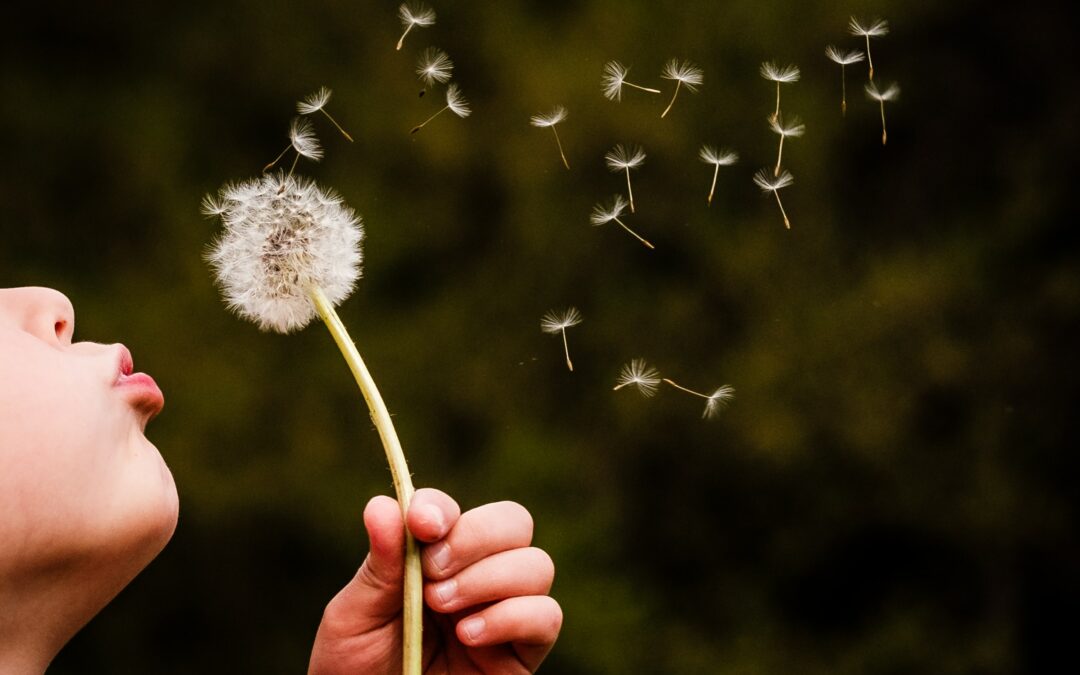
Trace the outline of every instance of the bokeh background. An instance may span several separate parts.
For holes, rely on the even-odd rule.
[[[418,485],[446,489],[466,507],[506,498],[526,504],[536,519],[536,542],[555,557],[565,629],[544,670],[550,673],[1011,673],[1043,671],[1073,650],[1080,595],[1076,482],[1077,320],[1080,301],[1074,175],[1080,105],[1066,48],[1073,35],[1068,23],[1037,3],[765,1],[437,2],[438,24],[411,33],[398,53],[397,2],[203,0],[168,4],[124,1],[9,7],[0,83],[4,157],[0,165],[0,285],[48,285],[73,298],[80,339],[125,342],[167,393],[167,409],[149,428],[181,486],[182,512],[176,537],[160,558],[70,644],[53,666],[56,673],[293,673],[303,671],[322,607],[361,562],[367,546],[359,514],[368,497],[392,491],[381,448],[343,361],[320,324],[291,336],[262,333],[226,312],[201,257],[218,226],[199,215],[200,198],[225,182],[254,175],[283,148],[296,101],[324,84],[335,92],[327,108],[357,139],[351,145],[315,117],[328,156],[299,170],[338,190],[367,221],[365,277],[341,311],[392,409]],[[794,227],[786,232],[774,200],[751,184],[753,172],[774,162],[776,138],[765,125],[775,91],[756,71],[768,58],[800,65],[803,80],[784,89],[783,108],[806,122],[807,136],[787,142],[784,157],[797,182],[781,193]],[[849,114],[840,117],[840,69],[823,57],[824,45],[861,46],[844,31],[849,15],[887,17],[892,33],[873,42],[877,80],[900,82],[903,96],[888,108],[889,145],[881,147],[879,109],[863,95],[865,63],[848,68]],[[590,228],[589,210],[625,187],[601,159],[615,143],[640,143],[649,156],[634,178],[638,212],[626,220],[657,245],[650,252],[613,225]],[[682,384],[704,390],[731,383],[738,398],[717,420],[703,421],[701,402],[667,387],[653,400],[611,389],[622,364],[639,355]],[[418,98],[415,58],[429,44],[446,49],[474,113],[467,120],[444,114],[414,137],[407,131],[438,108],[442,88]],[[672,88],[658,74],[669,57],[690,58],[706,71],[699,93],[682,93],[666,120],[658,118]],[[665,90],[660,98],[629,90],[618,104],[600,96],[601,66],[614,57],[633,67],[630,78]],[[586,317],[568,336],[577,369],[567,372],[559,339],[539,332],[541,315],[572,304]],[[712,171],[695,156],[703,143],[731,146],[742,159],[721,172],[712,208],[705,203]],[[572,169],[562,168],[551,134],[527,122],[560,103],[570,111],[559,129]]]

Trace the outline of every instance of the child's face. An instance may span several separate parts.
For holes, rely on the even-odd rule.
[[[173,479],[158,451],[142,434],[148,420],[159,412],[164,402],[160,391],[148,376],[131,373],[130,358],[124,346],[71,341],[74,325],[73,309],[67,298],[58,292],[39,288],[0,289],[0,543],[0,574],[22,565],[63,564],[78,560],[100,560],[102,555],[126,555],[148,561],[163,547],[173,532],[177,515],[177,495]]]

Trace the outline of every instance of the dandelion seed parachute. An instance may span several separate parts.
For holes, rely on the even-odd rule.
[[[202,201],[205,215],[220,217],[224,230],[206,254],[227,305],[240,316],[254,322],[263,330],[288,333],[302,328],[319,315],[307,290],[313,285],[319,287],[334,306],[350,296],[361,273],[363,229],[360,217],[333,191],[320,188],[314,181],[280,174],[268,174],[263,177],[224,186],[215,197],[209,195]]]
[[[641,358],[635,358],[630,363],[623,366],[613,389],[617,390],[627,386],[634,386],[644,398],[651,398],[656,394],[661,378],[658,371]]]

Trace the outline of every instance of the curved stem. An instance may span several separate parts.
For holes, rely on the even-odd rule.
[[[869,70],[869,79],[871,82],[873,81],[874,71],[870,49],[870,38],[869,34],[866,34],[866,39],[867,55]]]
[[[846,117],[846,74],[845,67],[842,63],[841,67],[842,71],[842,115]]]
[[[687,388],[682,386],[667,378],[663,378],[663,382],[667,383],[675,388],[698,397],[705,399],[711,398],[707,395]]]
[[[714,173],[710,190],[707,202],[710,207],[714,195],[718,174],[720,164],[715,164]]]
[[[628,165],[625,169],[626,174],[628,191],[629,201],[631,213],[635,213],[635,208],[633,195],[630,178],[630,170]]]
[[[565,327],[561,330],[564,346],[564,350],[566,358],[566,362],[569,370],[572,372],[573,370],[573,365],[570,356],[568,346],[568,344]]]
[[[324,109],[320,107],[320,112],[322,112],[332,123],[345,138],[350,142],[354,142],[354,140],[350,134],[342,128],[340,124]]]
[[[777,163],[774,172],[774,176],[779,176],[781,165],[782,152],[785,134],[781,133],[780,137]]]
[[[371,418],[378,432],[388,459],[397,497],[404,521],[414,490],[406,460],[387,408],[355,345],[330,302],[320,287],[312,285],[307,288],[310,297],[345,359],[369,408]],[[418,675],[422,672],[422,582],[419,549],[415,540],[406,527],[405,532],[406,545],[403,608],[403,674]]]
[[[785,227],[789,230],[791,227],[790,222],[785,210],[784,209],[777,190],[773,190],[775,197],[784,219]]]
[[[664,118],[674,104],[676,98],[681,84],[681,80],[676,80],[677,84],[673,94],[673,96],[667,107],[661,115],[661,118]]]
[[[399,39],[396,46],[396,50],[400,51],[403,45],[403,42],[406,36],[414,25],[411,21]]]
[[[776,108],[772,118],[775,121],[779,119],[780,105],[780,82],[778,79],[776,82],[777,89]]]
[[[417,132],[436,117],[443,112],[449,108],[449,106],[445,106],[432,115],[422,123],[414,127],[409,133],[414,134]]]
[[[880,102],[881,115],[883,132],[882,135],[882,144],[886,145],[887,138],[885,118],[884,103],[883,98]]]
[[[624,80],[623,84],[643,91],[658,94],[662,92],[658,89],[650,88],[646,87],[629,82]]]
[[[653,244],[642,237],[630,228],[619,219],[614,217],[614,221],[630,234],[636,238],[643,244],[647,247],[651,249],[655,248]]]

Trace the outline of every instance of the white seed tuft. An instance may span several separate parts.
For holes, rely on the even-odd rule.
[[[335,192],[322,189],[313,181],[278,173],[223,186],[216,197],[208,196],[203,200],[203,212],[221,218],[223,230],[206,255],[228,307],[258,325],[260,329],[288,333],[302,328],[318,315],[309,297],[308,288],[320,287],[331,303],[337,305],[351,293],[360,274],[363,232],[361,219]]]

